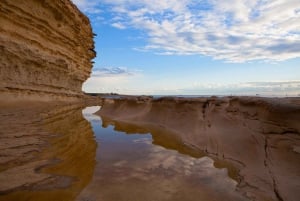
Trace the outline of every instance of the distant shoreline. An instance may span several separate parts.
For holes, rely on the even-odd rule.
[[[262,95],[264,94],[248,95],[231,94],[223,95],[129,95],[125,94],[109,93],[83,93],[86,95],[91,96],[95,96],[105,98],[117,98],[136,97],[150,97],[155,99],[160,98],[166,97],[185,98],[207,98],[216,97],[220,98],[225,97],[253,97],[272,98],[298,98],[300,97],[300,93],[299,95],[280,95],[282,96],[276,95]]]

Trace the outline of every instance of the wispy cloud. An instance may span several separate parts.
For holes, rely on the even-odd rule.
[[[135,69],[133,70],[126,67],[107,67],[103,68],[99,68],[94,70],[93,71],[90,78],[83,84],[83,91],[90,92],[102,92],[100,93],[109,92],[118,92],[131,90],[126,86],[130,85],[130,83],[135,82],[136,79],[143,76],[142,71]]]
[[[299,0],[225,0],[221,1],[213,0],[168,0],[164,1],[158,0],[101,0],[102,4],[107,5],[105,9],[114,17],[106,20],[111,20],[111,25],[117,28],[133,28],[142,30],[147,36],[147,46],[137,48],[146,51],[153,51],[159,54],[176,54],[180,55],[195,54],[203,55],[231,62],[243,62],[256,60],[271,61],[280,61],[300,57],[300,4]],[[84,8],[90,8],[88,1],[80,0],[73,1]],[[96,0],[93,5],[100,2]]]
[[[190,94],[200,94],[211,95],[215,94],[222,95],[227,95],[231,94],[240,95],[254,95],[258,94],[266,96],[284,96],[286,95],[299,96],[300,92],[300,81],[293,81],[261,82],[249,82],[230,84],[208,84],[194,83],[194,86],[187,88],[181,89],[181,93]]]
[[[119,29],[126,29],[126,26],[123,24],[119,22],[114,22],[116,23],[112,23],[111,26],[112,26]]]
[[[91,14],[97,14],[101,13],[100,5],[100,1],[96,0],[97,1],[81,0],[71,0],[80,10],[86,13]]]
[[[257,82],[249,82],[231,83],[233,84],[207,83],[195,82],[189,86],[180,87],[180,86],[172,84],[164,85],[162,82],[158,88],[155,83],[145,86],[142,84],[136,86],[136,80],[140,78],[141,75],[136,75],[118,76],[116,75],[112,77],[99,77],[95,76],[90,78],[85,84],[84,89],[85,91],[94,92],[115,92],[120,93],[138,95],[136,94],[159,95],[256,95],[258,94],[262,96],[300,96],[300,80],[290,81]]]
[[[100,68],[93,70],[91,77],[115,77],[126,76],[124,77],[134,76],[140,73],[140,71],[138,70],[129,70],[128,68],[124,67],[107,67],[103,68]]]

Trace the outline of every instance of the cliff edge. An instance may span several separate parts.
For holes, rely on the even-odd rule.
[[[81,87],[83,82],[89,77],[92,66],[92,60],[95,56],[93,37],[92,29],[88,18],[80,12],[74,4],[69,0],[29,0],[25,1],[19,0],[0,0],[0,81],[0,99],[6,101],[23,99],[30,100],[65,100],[76,99],[82,95]]]

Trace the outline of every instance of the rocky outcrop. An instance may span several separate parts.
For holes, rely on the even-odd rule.
[[[25,1],[19,0],[0,0],[0,67],[0,87],[1,99],[5,100],[18,99],[51,100],[55,99],[76,98],[82,95],[81,88],[84,81],[89,77],[92,65],[92,60],[95,56],[93,35],[89,19],[81,13],[73,3],[69,0],[29,0]]]
[[[300,167],[300,127],[299,123],[300,115],[300,100],[298,99],[242,97],[206,98],[185,99],[175,98],[147,99],[143,98],[109,99],[105,100],[101,109],[98,113],[105,121],[115,125],[117,130],[121,130],[126,124],[141,128],[143,132],[151,132],[154,137],[154,142],[159,138],[158,129],[169,133],[170,139],[176,139],[186,146],[191,147],[219,160],[225,161],[235,166],[239,170],[238,177],[238,189],[251,199],[256,200],[285,200],[296,201],[300,195],[298,190],[300,177],[299,171]]]

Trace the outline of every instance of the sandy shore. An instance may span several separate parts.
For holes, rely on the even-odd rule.
[[[154,99],[147,97],[132,97],[120,99],[105,99],[102,108],[98,113],[101,117],[106,119],[115,125],[129,124],[143,128],[151,132],[157,128],[162,128],[170,131],[175,138],[179,139],[185,144],[216,158],[234,165],[238,170],[238,190],[248,197],[257,200],[285,200],[296,201],[300,196],[300,175],[299,171],[300,165],[300,98],[267,98],[255,97],[191,98],[164,98]]]

